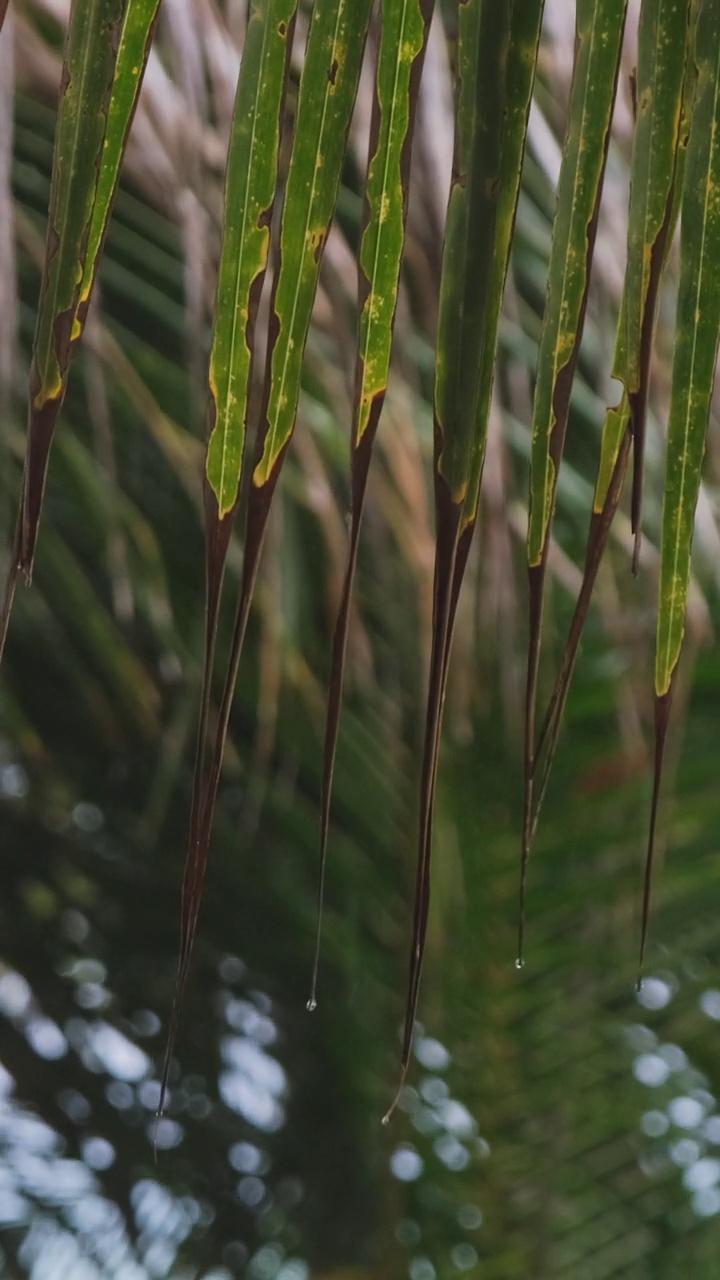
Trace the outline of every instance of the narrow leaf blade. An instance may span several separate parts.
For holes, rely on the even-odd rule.
[[[339,724],[350,608],[366,485],[374,440],[388,383],[393,331],[405,234],[412,138],[419,86],[434,0],[383,0],[381,30],[366,189],[365,222],[359,257],[360,332],[352,432],[352,503],[348,558],[333,639],[322,776],[317,935],[309,1007],[315,1008],[332,782]]]
[[[684,629],[694,517],[698,496],[720,330],[720,276],[716,269],[720,243],[720,8],[705,1],[698,22],[696,57],[697,87],[688,148],[682,204],[681,260],[667,451],[655,680],[656,696],[666,695],[679,658]]]
[[[241,479],[254,354],[256,315],[268,260],[271,215],[276,192],[282,122],[298,0],[255,0],[249,19],[237,87],[226,174],[224,223],[214,331],[209,370],[208,437],[204,483],[206,547],[206,599],[205,644],[188,845],[183,873],[179,964],[162,1076],[159,1114],[164,1103],[170,1059],[176,1034],[201,903],[208,856],[208,840],[203,841],[206,809],[209,803],[208,834],[220,770],[206,778],[205,757],[212,680],[223,579]]]
[[[477,515],[501,305],[517,201],[543,7],[542,0],[468,0],[458,10],[458,81],[456,95],[455,148],[443,260],[435,391],[435,501],[437,536],[433,607],[433,632],[421,783],[415,904],[401,1063],[401,1081],[408,1068],[419,990],[429,908],[433,815],[443,711],[456,610]]]
[[[569,112],[569,124],[560,174],[548,280],[548,291],[538,359],[536,390],[533,409],[528,563],[531,569],[540,567],[546,550],[556,491],[557,473],[565,437],[572,379],[582,331],[597,213],[602,186],[625,14],[626,0],[578,0],[576,58]]]
[[[164,1099],[171,1052],[199,914],[214,814],[232,703],[271,502],[295,423],[302,364],[324,245],[333,213],[370,16],[371,0],[341,0],[316,4],[312,16],[299,93],[296,127],[287,183],[280,236],[279,262],[273,285],[265,376],[257,445],[257,460],[249,488],[242,575],[229,663],[225,679],[211,761],[206,773],[204,767],[203,737],[199,738],[193,805],[183,890],[181,952],[161,1093]],[[232,513],[210,527],[218,537],[217,558],[223,561],[227,548],[223,541]],[[209,589],[219,591],[220,571],[215,563],[208,565]],[[209,621],[206,642],[206,669],[213,641]],[[217,498],[208,481],[207,490],[215,503]],[[206,710],[201,707],[201,735]]]
[[[253,356],[256,313],[267,266],[270,238],[270,221],[277,180],[281,114],[284,101],[297,0],[256,0],[250,15],[237,90],[227,165],[223,241],[218,281],[216,315],[210,363],[209,438],[206,467],[208,481],[216,499],[219,518],[224,518],[235,507],[240,483]]]
[[[243,569],[229,669],[226,678],[212,764],[205,791],[198,841],[202,857],[206,858],[225,741],[235,685],[267,521],[274,492],[295,425],[303,360],[323,251],[335,205],[373,0],[337,0],[336,4],[319,3],[313,12],[300,87],[296,127],[289,169],[280,233],[279,262],[273,284],[264,385],[257,444],[257,459],[249,487]]]
[[[529,522],[527,552],[529,575],[529,632],[525,711],[525,771],[522,838],[518,962],[523,963],[525,888],[532,829],[533,777],[535,770],[535,724],[545,570],[557,485],[557,476],[564,447],[572,383],[582,333],[601,191],[605,167],[627,0],[578,0],[576,24],[576,52],[567,131],[560,174],[548,277],[548,290],[539,351],[532,424]]]
[[[564,709],[595,582],[621,496],[632,438],[635,455],[633,508],[636,562],[639,548],[642,464],[650,357],[657,309],[657,295],[676,223],[686,155],[688,130],[695,86],[695,70],[692,54],[693,4],[675,5],[683,20],[671,29],[657,21],[666,0],[646,0],[641,15],[639,38],[641,53],[638,77],[639,115],[631,162],[628,263],[619,316],[612,375],[623,387],[620,404],[606,413],[601,442],[601,450],[582,581],[560,667],[536,745],[536,759],[543,755],[542,774],[532,821],[532,839],[536,832],[560,732]],[[677,47],[671,57],[658,55],[658,42],[672,38]],[[678,63],[682,63],[682,80],[679,84]],[[628,320],[629,308],[635,317],[631,324]],[[643,196],[647,186],[653,196]],[[629,358],[628,346],[635,347]]]
[[[94,201],[102,160],[107,114],[114,69],[117,38],[123,7],[122,0],[75,0],[72,6],[61,86],[61,100],[55,145],[45,266],[40,296],[29,383],[29,420],[22,509],[17,541],[17,563],[27,577],[31,575],[50,446],[65,392],[76,315],[82,287]]]
[[[127,0],[119,35],[111,92],[107,106],[102,158],[100,163],[89,231],[77,314],[72,334],[73,344],[79,339],[83,329],[128,139],[154,34],[160,0]]]
[[[658,293],[673,208],[673,195],[685,80],[687,39],[690,16],[690,0],[645,0],[641,11],[638,38],[637,94],[638,108],[633,145],[628,232],[628,261],[626,279],[627,365],[624,376],[631,411],[634,452],[633,492],[631,518],[635,537],[634,568],[637,568],[640,544],[644,449],[650,358]]]
[[[301,370],[322,255],[334,209],[353,105],[355,100],[372,4],[371,0],[338,0],[333,4],[326,1],[314,5],[300,89],[297,124],[287,184],[280,242],[280,259],[273,296],[266,380],[267,390],[261,441],[262,452],[253,474],[253,490],[262,489],[279,465],[294,428],[300,389]]]
[[[641,969],[647,940],[654,841],[666,735],[676,673],[683,641],[695,515],[720,336],[720,276],[716,270],[720,248],[720,8],[711,0],[703,0],[698,13],[695,53],[697,80],[688,145],[682,201],[680,270],[667,449],[655,669],[656,720],[654,781],[643,900],[640,953]]]

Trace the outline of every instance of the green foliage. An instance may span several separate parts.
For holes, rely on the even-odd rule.
[[[640,19],[636,130],[632,156],[627,271],[613,371],[623,385],[623,402],[606,417],[584,575],[564,657],[539,735],[535,728],[545,587],[581,351],[625,21],[626,0],[578,0],[575,64],[554,218],[532,405],[527,563],[530,585],[521,892],[577,650],[598,569],[619,504],[631,442],[635,465],[631,514],[638,563],[645,434],[654,326],[675,216],[682,207],[681,260],[662,536],[656,679],[658,706],[654,827],[669,703],[684,633],[694,519],[720,332],[719,211],[720,18],[715,1],[644,0]],[[207,620],[193,800],[183,891],[180,968],[173,1031],[195,937],[237,676],[276,489],[315,356],[311,323],[343,174],[357,159],[348,143],[371,16],[371,0],[314,0],[296,98],[291,67],[297,5],[290,0],[255,0],[250,9],[228,152],[222,239],[208,383],[209,435],[204,473],[189,441],[171,430],[155,396],[126,376],[125,387],[198,506],[202,473],[206,538]],[[429,909],[433,809],[455,618],[481,500],[502,310],[540,42],[543,0],[469,0],[458,6],[454,162],[445,233],[435,369],[435,566],[425,743],[421,768],[416,893],[402,1067],[409,1064]],[[5,609],[7,621],[17,569],[31,572],[51,441],[67,386],[69,365],[85,321],[158,9],[152,0],[74,0],[68,32],[54,155],[43,278],[29,380],[30,410],[23,491]],[[371,46],[375,94],[361,229],[355,204],[359,284],[352,434],[351,529],[333,653],[321,805],[321,850],[323,870],[353,581],[371,451],[389,384],[393,326],[401,285],[410,185],[410,153],[432,10],[430,0],[383,0]],[[222,600],[227,587],[238,592],[233,637],[222,653],[225,677],[217,715],[213,715],[212,688]],[[268,267],[272,274],[262,376],[256,368],[256,320]],[[245,529],[241,584],[225,582],[236,510]],[[97,646],[113,655],[112,628],[97,614]],[[123,363],[111,333],[97,340],[106,362]],[[77,611],[87,607],[81,581],[65,563]],[[191,266],[197,226],[187,213],[183,231]],[[516,238],[516,253],[535,251],[528,229]],[[247,432],[256,434],[252,465],[244,466]],[[193,282],[201,322],[205,276]],[[535,224],[535,249],[549,229]],[[118,658],[120,680],[135,678]]]
[[[623,0],[579,0],[577,22],[577,48],[569,113],[569,124],[558,185],[556,213],[548,281],[548,292],[538,359],[537,381],[533,407],[531,493],[528,538],[528,568],[537,569],[545,558],[568,417],[570,390],[581,338],[618,70],[626,6]]]
[[[358,286],[359,330],[351,440],[351,502],[349,546],[344,580],[333,638],[327,705],[320,825],[320,867],[316,948],[309,1008],[315,1008],[333,775],[339,728],[350,610],[358,552],[360,530],[372,450],[388,386],[393,333],[406,231],[412,141],[420,82],[434,0],[386,0],[382,10],[382,23],[376,73],[365,194],[365,221],[358,257]]]
[[[65,395],[72,352],[82,334],[120,169],[152,36],[159,0],[130,0],[125,7],[121,0],[74,5],[68,30],[54,158],[44,272],[30,375],[28,440],[22,498],[0,643],[2,647],[17,569],[31,577],[52,438]]]
[[[54,159],[44,273],[28,391],[30,411],[22,506],[16,538],[16,563],[27,576],[31,575],[52,435],[64,396],[72,345],[79,335],[78,311],[84,296],[89,297],[85,275],[85,261],[93,218],[109,109],[117,28],[122,20],[122,0],[101,0],[91,4],[75,6],[67,40]],[[115,182],[119,166],[115,165]]]
[[[278,0],[273,5],[255,5],[250,16],[239,78],[227,165],[223,246],[218,277],[216,319],[209,371],[210,413],[207,465],[208,482],[216,497],[220,519],[231,512],[237,500],[244,448],[248,397],[253,359],[256,314],[267,265],[270,242],[270,223],[277,181],[280,133],[297,2]]]
[[[409,1061],[429,906],[432,827],[442,719],[457,606],[478,511],[489,424],[499,321],[518,197],[543,10],[543,3],[507,3],[495,6],[479,2],[464,5],[459,16],[458,75],[454,169],[449,199],[441,291],[435,393],[435,505],[437,540],[433,610],[433,632],[420,805],[420,825],[416,903],[402,1063],[403,1072]]]
[[[684,630],[690,569],[690,552],[720,333],[720,280],[712,265],[720,251],[720,10],[706,3],[698,19],[696,52],[697,82],[688,143],[682,210],[681,260],[676,337],[674,349],[663,526],[655,685],[658,698],[668,693],[678,663]]]

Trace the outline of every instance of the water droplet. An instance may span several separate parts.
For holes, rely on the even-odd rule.
[[[307,1001],[306,1006],[307,1011],[312,1013],[316,1010],[317,1006],[317,999],[313,996]]]
[[[515,966],[517,970],[522,970],[525,966],[525,962],[524,958],[518,956],[515,961]]]

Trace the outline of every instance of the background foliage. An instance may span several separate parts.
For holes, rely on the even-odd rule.
[[[364,1275],[615,1276],[712,1275],[717,1251],[717,930],[713,921],[714,731],[718,663],[701,655],[669,832],[671,849],[644,992],[632,994],[638,850],[643,840],[661,471],[673,317],[672,290],[660,307],[647,446],[646,528],[638,580],[627,572],[633,537],[622,510],[612,528],[530,882],[527,970],[513,969],[519,832],[528,430],[575,32],[565,4],[547,10],[489,423],[479,537],[471,547],[451,667],[424,995],[412,1074],[391,1127],[378,1125],[395,1083],[395,1037],[405,970],[423,703],[432,612],[432,372],[452,128],[448,40],[434,21],[421,86],[393,367],[368,492],[349,645],[349,687],[339,746],[318,1013],[308,1019],[327,655],[345,568],[356,275],[373,85],[365,63],[306,351],[298,419],[270,521],[233,717],[202,925],[153,1165],[152,1122],[175,971],[178,861],[185,840],[202,650],[204,373],[219,251],[225,158],[245,12],[171,3],[162,9],[91,311],[55,443],[32,591],[19,590],[4,662],[2,999],[3,1077],[1,1217],[8,1274],[129,1275]],[[2,85],[3,203],[3,441],[8,543],[21,478],[23,409],[45,237],[64,11],[18,5],[5,24]],[[578,358],[548,571],[545,644],[557,659],[578,589],[622,284],[637,14],[627,26],[582,349]],[[714,436],[697,522],[698,580],[690,590],[690,660],[708,634],[715,606]],[[229,655],[233,619],[220,615],[218,664]],[[243,556],[229,541],[227,580],[239,587]],[[300,65],[293,61],[288,94],[293,112]],[[305,44],[301,7],[293,59]]]

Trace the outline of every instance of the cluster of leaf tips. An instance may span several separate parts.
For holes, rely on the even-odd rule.
[[[681,221],[679,295],[668,434],[655,671],[656,739],[654,782],[643,906],[641,961],[646,937],[655,822],[667,726],[684,629],[693,525],[720,332],[720,9],[715,0],[643,0],[640,17],[626,273],[612,373],[622,386],[621,404],[607,410],[582,583],[559,671],[544,717],[536,730],[543,599],[558,479],[568,425],[570,396],[582,334],[628,0],[577,0],[575,60],[533,403],[528,543],[529,639],[526,694],[519,965],[522,961],[526,872],[585,617],[632,453],[631,512],[637,569],[642,518],[643,456],[652,346],[660,285],[676,222]],[[233,695],[271,502],[296,421],[303,359],[324,248],[334,210],[373,6],[372,0],[313,0],[276,244],[271,237],[298,0],[251,0],[227,161],[225,211],[209,378],[205,490],[207,611],[204,668],[188,846],[183,879],[180,960],[163,1079],[163,1092],[197,925]],[[436,549],[430,672],[420,791],[417,874],[401,1074],[408,1068],[428,916],[433,815],[442,719],[456,610],[478,512],[504,284],[509,261],[543,16],[543,0],[460,0],[456,12],[455,143],[443,256],[434,400]],[[0,637],[4,641],[17,575],[31,576],[51,444],[87,312],[160,0],[73,0],[61,88],[45,261],[29,385],[29,418],[24,478]],[[309,1008],[315,1004],[331,794],[352,590],[371,455],[387,387],[407,214],[412,134],[434,0],[380,0],[374,59],[375,90],[358,267],[358,343],[351,439],[351,507],[348,559],[333,643],[322,783],[318,931]],[[244,559],[230,659],[211,741],[211,685],[227,555],[238,507],[242,506]],[[257,309],[272,253],[273,271],[264,370],[255,370]]]

